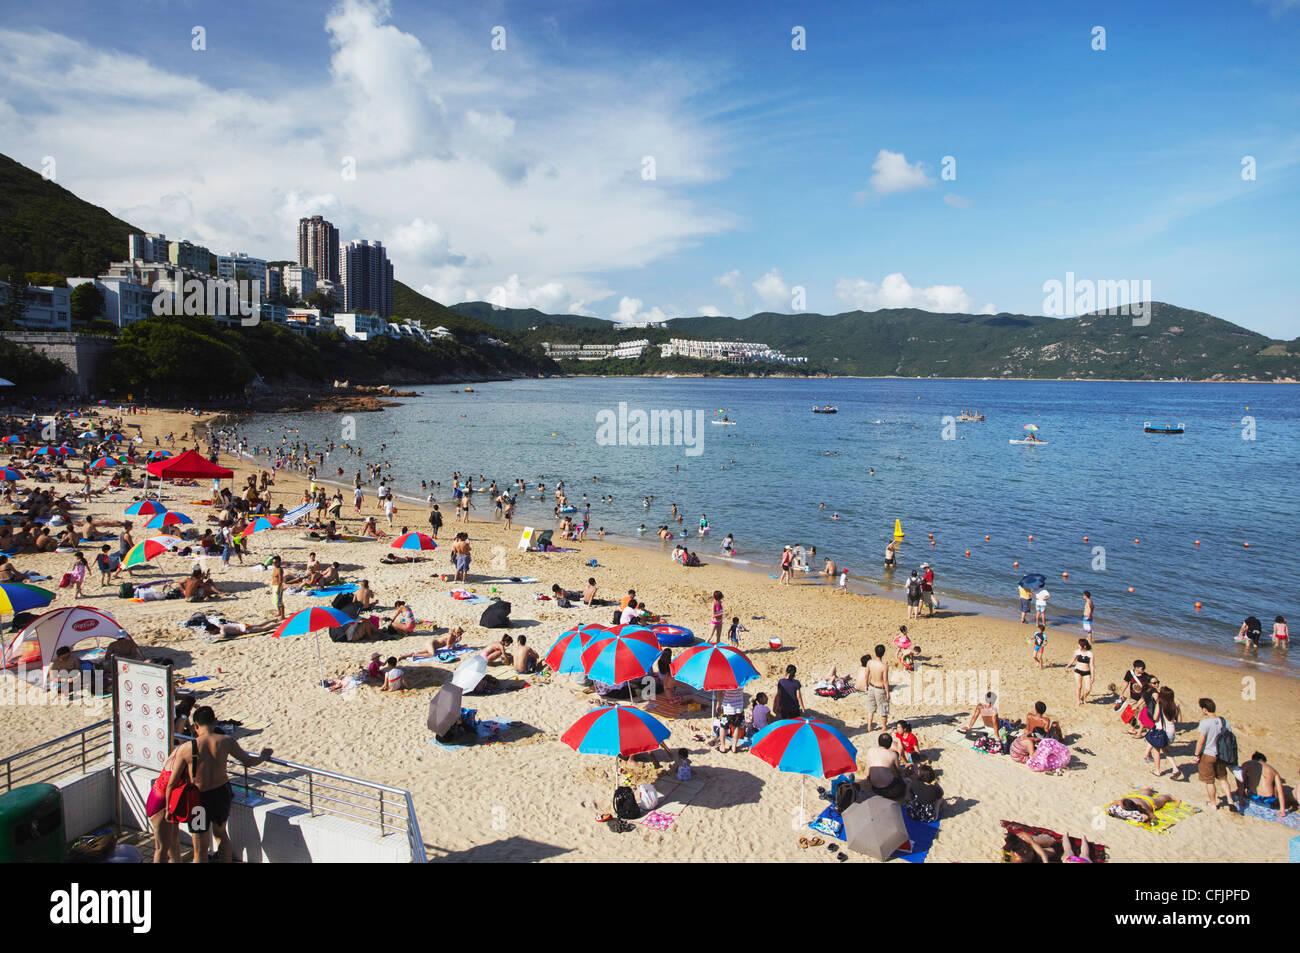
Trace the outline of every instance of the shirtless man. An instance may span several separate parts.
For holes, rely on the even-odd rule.
[[[319,578],[315,585],[318,588],[323,588],[339,584],[341,580],[338,562],[333,562],[330,566],[323,571],[319,573]]]
[[[590,577],[587,582],[582,594],[582,602],[589,606],[596,604],[596,597],[597,587],[595,577]]]
[[[273,606],[278,618],[283,620],[285,616],[284,599],[284,573],[281,561],[281,557],[277,554],[272,557],[271,584]]]
[[[189,577],[182,581],[181,586],[183,596],[189,601],[194,602],[202,601],[208,598],[224,595],[213,584],[209,576],[203,573],[200,569],[196,568]]]
[[[515,671],[521,674],[527,674],[534,671],[539,660],[538,653],[532,648],[526,645],[526,636],[522,635],[518,639],[519,651],[514,653],[513,664]]]
[[[454,559],[456,571],[455,576],[455,582],[468,582],[468,573],[471,562],[471,547],[466,533],[458,533],[451,549],[451,553]]]
[[[1284,786],[1284,780],[1269,763],[1263,753],[1257,751],[1251,754],[1251,758],[1240,766],[1243,783],[1239,789],[1240,809],[1243,814],[1249,802],[1255,802],[1271,808],[1276,808],[1278,821],[1284,820],[1286,816],[1286,804]]]
[[[217,862],[231,863],[232,851],[226,828],[233,800],[233,794],[226,768],[227,760],[232,757],[249,768],[271,759],[272,748],[263,748],[259,755],[252,755],[244,751],[232,737],[212,732],[217,719],[211,706],[200,706],[193,711],[192,720],[197,736],[193,742],[181,742],[175,755],[177,759],[184,762],[189,771],[172,770],[163,801],[169,804],[172,791],[183,775],[194,779],[200,793],[200,807],[189,821],[194,838],[193,863],[208,863],[209,848],[215,837]]]
[[[368,580],[363,578],[354,596],[355,600],[360,603],[363,610],[370,610],[377,602],[374,592],[370,589]]]
[[[875,659],[868,655],[862,655],[855,685],[858,690],[866,693],[866,706],[868,717],[867,731],[874,731],[876,715],[879,712],[881,719],[881,731],[887,731],[890,700],[889,666],[884,659],[885,645],[875,645]]]

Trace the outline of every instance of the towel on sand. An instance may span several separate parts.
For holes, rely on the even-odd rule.
[[[1152,824],[1126,818],[1117,818],[1140,828],[1160,834],[1166,834],[1179,821],[1201,812],[1201,809],[1181,801],[1176,800],[1162,806],[1155,814],[1156,822]],[[1145,797],[1141,792],[1135,789],[1123,797]],[[1108,805],[1108,809],[1121,803],[1122,797]]]

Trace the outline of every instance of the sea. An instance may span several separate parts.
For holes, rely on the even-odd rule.
[[[603,526],[607,540],[662,550],[655,528],[668,523],[703,560],[775,575],[783,545],[816,546],[817,571],[829,555],[862,591],[900,597],[910,570],[930,562],[941,606],[1018,618],[1017,581],[1028,573],[1043,574],[1050,594],[1048,620],[1070,646],[1079,635],[1083,589],[1093,593],[1096,637],[1297,674],[1300,664],[1266,640],[1257,651],[1233,641],[1245,616],[1258,616],[1268,634],[1277,615],[1299,622],[1300,384],[894,379],[729,379],[608,377],[529,380],[425,387],[382,413],[260,415],[243,422],[240,432],[253,447],[350,445],[362,449],[360,458],[335,449],[321,472],[349,484],[361,461],[388,461],[393,488],[421,506],[400,521],[415,528],[425,523],[423,480],[448,501],[454,474],[534,484],[518,500],[516,526],[554,527],[552,489],[562,479],[571,504],[591,506],[589,537]],[[896,570],[884,568],[884,552],[897,523],[903,533]],[[652,444],[636,412],[658,413]],[[719,548],[727,533],[735,536],[735,559],[724,559]],[[477,494],[475,517],[491,516],[488,494]],[[1183,428],[1182,434],[1145,433],[1146,425]],[[1044,443],[1015,445],[1033,431]],[[537,482],[546,484],[546,500],[535,500]],[[835,414],[813,414],[813,406],[837,408]],[[699,535],[700,517],[707,516],[709,533]],[[959,421],[964,410],[985,419]]]

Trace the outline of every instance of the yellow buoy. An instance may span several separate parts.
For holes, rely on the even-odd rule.
[[[901,519],[896,518],[895,524],[894,537],[897,541],[903,539],[905,535],[901,527]]]

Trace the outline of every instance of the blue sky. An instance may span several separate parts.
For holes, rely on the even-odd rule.
[[[464,5],[347,0],[337,3],[68,2],[36,8],[4,0],[0,45],[0,150],[33,168],[53,155],[60,184],[144,228],[269,258],[294,258],[294,221],[317,211],[337,221],[345,238],[377,238],[390,247],[398,278],[449,304],[472,297],[504,305],[632,318],[790,310],[798,286],[810,312],[891,306],[1043,313],[1046,280],[1150,280],[1153,298],[1214,314],[1276,337],[1300,336],[1300,0],[971,4],[916,1],[866,4],[529,2]],[[193,26],[204,26],[207,50],[192,49]],[[806,29],[806,50],[791,49],[793,27]],[[1244,156],[1254,157],[1255,180],[1242,180]],[[491,49],[496,26],[505,27],[505,50]],[[941,178],[945,155],[955,160],[955,180]],[[1096,26],[1105,28],[1105,50],[1093,50]]]

